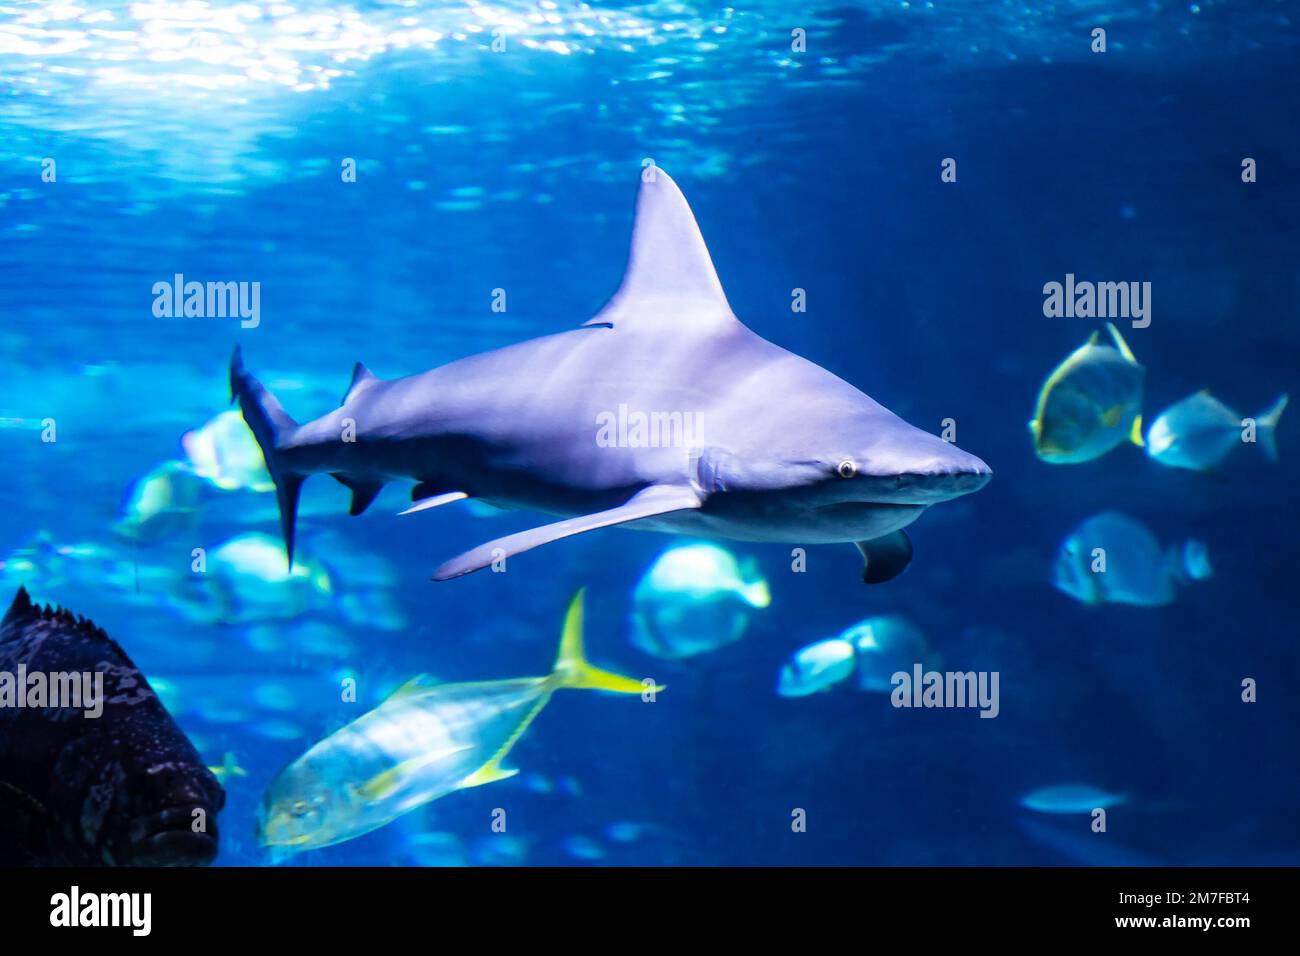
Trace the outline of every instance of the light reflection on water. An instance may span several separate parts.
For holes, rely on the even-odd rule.
[[[898,2],[788,4],[782,0],[726,5],[676,0],[593,5],[569,0],[506,0],[429,3],[412,0],[385,2],[212,3],[196,0],[122,3],[66,0],[12,0],[0,4],[0,119],[13,129],[0,146],[0,163],[24,163],[43,156],[54,133],[82,138],[113,155],[115,177],[130,169],[163,166],[168,179],[225,191],[284,175],[282,159],[256,142],[282,126],[289,132],[322,106],[331,86],[367,76],[380,65],[415,78],[452,113],[500,95],[517,99],[510,127],[434,121],[371,104],[371,121],[445,135],[517,138],[561,112],[584,106],[571,84],[599,94],[613,108],[634,97],[638,127],[660,136],[736,123],[738,112],[788,90],[847,86],[886,74],[893,59],[905,55],[920,81],[933,72],[1001,67],[1009,63],[1078,61],[1089,56],[1089,31],[1098,24],[1110,30],[1110,56],[1159,58],[1166,67],[1182,58],[1225,55],[1261,42],[1294,46],[1284,5],[1265,3],[1227,13],[1222,4],[1076,2],[1047,5],[969,0],[960,3]],[[67,181],[92,182],[107,176],[105,163],[89,163],[66,171]],[[721,175],[729,166],[700,153],[701,175]],[[179,149],[190,154],[184,163],[157,156]],[[793,31],[803,31],[804,49],[792,50]]]

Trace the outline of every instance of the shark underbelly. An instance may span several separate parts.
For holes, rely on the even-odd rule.
[[[714,500],[709,507],[694,511],[684,511],[627,524],[626,528],[755,542],[823,544],[853,542],[880,537],[901,529],[915,521],[925,509],[922,505],[869,503],[813,508],[768,509],[757,511],[721,506]]]

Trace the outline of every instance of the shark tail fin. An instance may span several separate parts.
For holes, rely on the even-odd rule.
[[[1266,458],[1271,463],[1275,464],[1279,461],[1275,435],[1275,430],[1280,417],[1286,406],[1289,399],[1288,395],[1282,394],[1269,409],[1257,418],[1257,439]]]
[[[231,401],[237,399],[243,416],[261,449],[267,469],[275,485],[288,564],[292,570],[296,517],[301,486],[306,476],[287,469],[282,459],[281,450],[299,426],[286,412],[276,397],[244,369],[240,347],[236,347],[230,366]]]
[[[573,689],[588,689],[627,694],[641,694],[651,688],[639,680],[594,667],[586,659],[583,645],[584,589],[580,589],[572,598],[565,619],[559,652],[550,680],[558,687]],[[655,691],[664,689],[656,686]]]

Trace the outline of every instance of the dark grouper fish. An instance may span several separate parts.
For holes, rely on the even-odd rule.
[[[216,816],[226,801],[223,789],[130,658],[103,630],[65,610],[36,606],[21,587],[0,626],[0,865],[207,865],[217,856]],[[69,703],[64,697],[33,696],[37,680],[53,690],[56,675],[102,674],[102,693],[96,693],[94,705],[83,697],[78,707],[48,705]]]

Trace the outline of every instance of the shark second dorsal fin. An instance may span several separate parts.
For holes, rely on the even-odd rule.
[[[354,398],[379,380],[362,362],[355,363],[352,377],[341,404],[345,405]]]
[[[619,329],[683,325],[693,327],[728,326],[736,322],[691,209],[676,183],[661,169],[652,166],[644,169],[638,194],[631,246],[623,281],[609,303],[585,325],[609,325]]]

